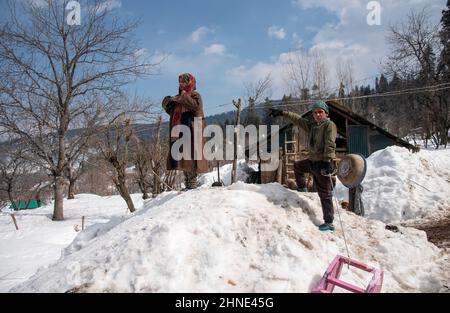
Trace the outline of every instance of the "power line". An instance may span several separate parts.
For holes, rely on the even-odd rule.
[[[327,101],[341,101],[362,99],[369,98],[385,97],[412,94],[427,92],[433,92],[450,89],[450,83],[443,83],[445,84],[440,84],[432,86],[407,89],[400,90],[383,93],[379,93],[375,94],[358,96],[335,98],[328,98],[305,100],[291,100],[283,101],[282,104],[278,105],[280,107],[284,107],[290,105],[294,105],[309,104],[312,102],[320,100]],[[264,104],[263,102],[257,105]],[[274,102],[273,100],[269,102]]]
[[[378,78],[379,77],[378,73],[377,75],[368,76],[366,77],[353,82],[352,81],[352,85],[356,85],[363,81],[366,81],[370,79]],[[322,92],[326,93],[330,93],[334,91],[338,91],[340,87],[329,87]],[[217,108],[226,106],[231,105],[232,105],[232,102],[227,102],[229,103],[226,103],[214,106],[213,108]],[[389,78],[391,75],[393,78],[394,74],[382,74],[387,78]],[[258,105],[265,102],[263,102],[256,104]]]

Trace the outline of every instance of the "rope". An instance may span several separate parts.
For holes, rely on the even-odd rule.
[[[344,229],[340,213],[340,210],[338,204],[337,199],[334,188],[333,187],[332,175],[325,175],[328,176],[330,178],[330,182],[331,184],[333,197],[335,201],[336,206],[336,210],[338,214],[338,217],[342,231],[344,241],[348,259],[348,268],[350,268],[350,255],[348,246],[345,233],[345,229]]]

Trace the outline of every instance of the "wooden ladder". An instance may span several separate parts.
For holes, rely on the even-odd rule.
[[[294,179],[295,181],[294,168],[294,164],[297,154],[297,141],[295,140],[288,141],[287,134],[286,132],[285,134],[285,139],[284,152],[285,150],[284,157],[285,155],[284,163],[286,171],[286,175],[285,180],[286,181],[289,179]],[[290,145],[294,148],[289,149],[288,150],[288,145]]]

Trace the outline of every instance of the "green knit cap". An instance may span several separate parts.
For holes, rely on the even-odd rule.
[[[329,108],[325,102],[321,100],[318,100],[320,101],[316,101],[311,107],[311,110],[314,111],[316,109],[320,109],[324,110],[328,115],[329,113]]]

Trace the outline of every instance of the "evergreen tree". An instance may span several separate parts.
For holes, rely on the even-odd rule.
[[[438,71],[445,82],[450,81],[450,0],[447,0],[447,10],[442,10],[441,27],[442,27],[439,33],[439,35],[442,47],[443,47],[440,55],[440,59],[438,69]]]
[[[307,88],[305,88],[301,90],[301,100],[309,100],[310,98],[309,89]]]
[[[263,123],[265,125],[270,125],[273,123],[273,119],[270,115],[269,117],[270,109],[272,109],[273,108],[272,103],[268,98],[266,98],[263,106],[264,110]]]
[[[383,93],[387,91],[388,91],[388,82],[385,76],[382,74],[379,81],[379,93]]]
[[[339,89],[338,98],[344,98],[345,96],[345,87],[342,81],[340,83]]]
[[[388,86],[389,91],[393,91],[398,90],[400,89],[401,85],[400,79],[397,73],[395,71],[392,79]]]
[[[419,74],[419,83],[421,86],[431,84],[435,81],[435,59],[436,61],[435,55],[431,46],[427,45],[424,52],[423,56],[422,65],[423,63],[422,68]]]

